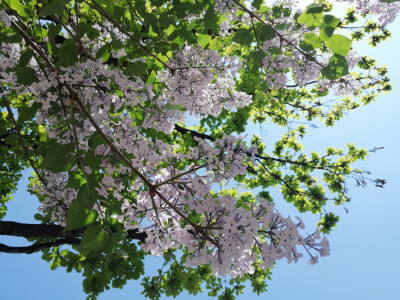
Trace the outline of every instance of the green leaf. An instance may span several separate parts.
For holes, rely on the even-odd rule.
[[[19,16],[24,17],[29,17],[30,14],[32,9],[28,6],[27,5],[23,5],[19,0],[10,0],[9,3],[10,7],[17,12]]]
[[[111,55],[111,44],[109,43],[107,43],[101,47],[96,53],[96,59],[102,58],[103,62],[106,62],[109,58]]]
[[[5,138],[4,142],[9,145],[13,145],[15,143],[19,140],[19,138],[17,134],[10,134]]]
[[[203,18],[204,25],[205,29],[212,29],[217,27],[218,17],[214,10],[214,9],[211,5],[207,10]]]
[[[332,35],[340,21],[341,20],[331,15],[325,15],[322,23],[320,26],[320,31],[319,35],[321,39],[321,40],[325,41],[329,39]]]
[[[254,72],[260,68],[263,64],[262,61],[265,56],[265,52],[261,50],[259,51],[255,51],[251,52],[248,58],[248,68],[251,68],[252,72]]]
[[[107,244],[104,249],[105,252],[110,254],[114,252],[115,251],[118,244],[122,241],[126,239],[128,234],[126,230],[122,229],[121,229],[110,235],[112,236],[108,239]]]
[[[68,174],[68,181],[64,189],[70,188],[77,189],[79,190],[81,186],[85,183],[86,183],[86,179],[84,177],[82,173],[74,171],[69,171]]]
[[[21,84],[29,86],[30,85],[34,82],[38,82],[40,80],[36,77],[36,73],[34,69],[29,67],[17,67],[15,71],[15,72],[17,76],[17,82]]]
[[[173,31],[174,33],[175,27],[171,24],[168,26],[169,27],[163,30],[167,35],[171,35],[172,33]]]
[[[153,30],[153,26],[150,26],[149,28],[148,37],[154,38],[158,36],[157,35],[156,31]]]
[[[210,44],[211,40],[211,36],[210,35],[206,35],[200,34],[199,37],[198,41],[200,45],[204,48],[209,44]]]
[[[304,41],[299,44],[300,48],[306,51],[312,51],[323,46],[322,42],[319,37],[316,34],[308,32],[304,34]]]
[[[41,9],[38,15],[39,17],[43,17],[52,15],[57,14],[61,15],[62,14],[64,9],[66,6],[71,0],[52,0],[43,7]]]
[[[346,58],[340,55],[334,54],[330,59],[328,65],[321,70],[321,74],[326,78],[331,80],[335,80],[340,78],[348,74],[349,74],[348,65]]]
[[[153,28],[157,28],[158,24],[158,21],[156,15],[149,13],[145,13],[143,20],[145,25],[148,27],[152,26]]]
[[[18,64],[19,67],[26,67],[33,56],[33,51],[28,48],[25,48],[22,52],[21,50],[21,55]]]
[[[45,169],[54,172],[60,172],[69,171],[76,163],[76,158],[72,153],[74,149],[74,144],[59,144],[57,143],[51,147],[44,157],[42,162],[39,166],[40,169]]]
[[[93,188],[97,185],[94,184],[94,179],[90,180],[90,176],[89,178],[90,181],[88,185],[88,183],[84,183],[79,189],[76,200],[80,202],[86,209],[92,209],[94,205],[98,198],[98,192]]]
[[[96,152],[90,149],[87,153],[86,153],[84,158],[85,164],[93,169],[95,169],[101,164],[102,160],[102,156],[94,154]]]
[[[106,144],[106,142],[102,136],[101,135],[101,134],[96,131],[93,134],[89,140],[88,144],[90,148],[94,149],[98,146],[101,145]]]
[[[253,0],[252,2],[252,6],[256,8],[258,10],[259,10],[263,2],[263,0]]]
[[[267,40],[270,40],[274,38],[275,37],[275,33],[272,29],[267,27],[261,23],[259,22],[255,24],[255,28],[259,41],[264,42]]]
[[[97,220],[98,215],[97,211],[87,209],[84,204],[76,199],[70,205],[67,212],[66,225],[65,231],[73,230],[83,228],[93,223]]]
[[[42,142],[46,142],[47,140],[47,134],[46,127],[42,125],[38,125],[39,140]]]
[[[164,107],[165,109],[169,111],[176,110],[181,110],[182,112],[182,108],[179,106],[174,105],[169,103],[166,103]]]
[[[37,109],[38,109],[42,106],[38,102],[34,102],[30,107],[28,106],[24,106],[18,107],[18,121],[24,121],[33,120],[31,119],[35,116]]]
[[[97,29],[90,26],[90,27],[86,33],[87,37],[91,40],[93,41],[94,40],[100,36],[100,33],[98,29],[97,31]]]
[[[344,56],[346,56],[349,52],[352,45],[352,41],[346,37],[342,35],[337,34],[333,34],[331,38],[326,41],[325,42],[326,46],[330,48],[334,54],[338,54]]]
[[[55,270],[56,268],[60,266],[61,259],[59,257],[55,257],[53,261],[51,262],[50,267],[51,270]]]
[[[386,3],[390,3],[399,2],[400,0],[378,0],[381,2]]]
[[[232,40],[237,43],[243,45],[250,45],[253,41],[253,35],[250,29],[243,28],[239,28],[235,33],[235,34]]]
[[[290,24],[286,23],[280,23],[282,24],[277,24],[275,27],[275,29],[280,30],[288,30],[290,28]]]
[[[79,48],[74,39],[67,39],[63,41],[63,46],[60,48],[58,50],[59,61],[56,63],[60,66],[66,67],[72,65],[76,62],[78,61]]]
[[[319,6],[314,6],[310,5],[309,7],[297,20],[299,23],[304,24],[308,27],[319,26],[323,21],[323,8]]]
[[[214,38],[213,40],[212,38],[210,45],[210,49],[214,50],[216,51],[220,49],[221,45],[221,43],[219,39],[218,38]]]
[[[109,236],[103,229],[100,223],[96,223],[87,227],[84,232],[82,237],[81,244],[81,246],[80,244],[82,250],[99,250],[105,247],[107,243]]]
[[[154,70],[153,69],[147,79],[146,83],[149,85],[151,85],[155,82],[156,78],[156,75]]]

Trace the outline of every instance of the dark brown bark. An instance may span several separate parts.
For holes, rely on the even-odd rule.
[[[26,246],[18,247],[8,246],[4,244],[0,244],[0,252],[18,254],[31,254],[44,249],[48,248],[67,244],[70,245],[78,245],[80,244],[80,240],[75,238],[67,238],[65,239],[60,239],[56,241],[52,242],[37,244],[32,245],[30,246]]]
[[[58,240],[51,242],[39,244],[36,244],[24,247],[13,247],[2,244],[0,244],[0,252],[11,253],[21,253],[30,254],[39,251],[43,249],[57,246],[65,244],[74,245],[79,245],[84,229],[81,229],[69,231],[64,231],[65,228],[59,225],[32,224],[28,224],[9,221],[0,221],[0,235],[14,236],[28,238],[59,238]],[[133,230],[128,230],[128,238],[144,241],[147,236],[147,234],[143,232],[139,232],[135,229]]]

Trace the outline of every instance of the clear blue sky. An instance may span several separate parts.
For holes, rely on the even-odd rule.
[[[364,44],[356,47],[360,53],[370,55],[378,59],[379,64],[387,64],[394,89],[389,95],[379,97],[378,101],[347,115],[332,128],[321,128],[309,131],[304,141],[306,151],[323,150],[329,146],[344,147],[348,141],[359,147],[370,149],[376,146],[385,146],[384,150],[371,155],[358,167],[372,171],[375,177],[385,178],[388,182],[384,189],[378,189],[370,185],[363,189],[351,186],[352,201],[348,206],[350,212],[346,215],[340,207],[336,211],[341,217],[338,227],[329,236],[331,247],[331,255],[320,260],[319,264],[310,267],[304,259],[297,264],[287,264],[285,260],[279,261],[273,271],[268,293],[260,296],[253,295],[250,288],[246,289],[245,294],[237,299],[263,299],[286,300],[297,299],[318,300],[323,299],[362,300],[394,300],[400,297],[400,286],[398,282],[400,278],[400,235],[399,231],[400,223],[400,162],[399,158],[400,140],[399,128],[400,118],[400,62],[399,58],[400,36],[400,20],[388,27],[393,31],[394,37],[376,49],[367,48]],[[1,299],[9,300],[42,299],[84,299],[81,274],[67,273],[61,268],[51,272],[48,263],[42,261],[39,254],[28,255],[0,254],[0,265]],[[24,179],[21,183],[13,201],[9,206],[9,211],[4,220],[9,220],[29,223],[34,222],[33,215],[39,205],[36,199],[24,191],[28,180]],[[138,282],[130,282],[121,290],[111,290],[101,295],[98,299],[144,299],[140,293],[142,289]],[[15,245],[27,245],[24,239],[12,238],[0,236],[0,243]],[[273,142],[280,136],[279,131],[273,128],[265,127],[268,134],[264,140]],[[281,212],[294,216],[299,214],[290,206],[282,201],[278,204]],[[316,216],[302,215],[303,220],[311,227],[318,221]],[[151,259],[145,267],[148,273],[157,269],[157,260]],[[186,293],[177,299],[192,299]],[[197,300],[209,298],[205,295],[196,296]]]

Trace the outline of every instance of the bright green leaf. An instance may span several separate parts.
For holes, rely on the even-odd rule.
[[[9,3],[10,7],[17,12],[19,16],[24,17],[29,17],[30,13],[31,13],[31,9],[29,6],[25,5],[22,4],[21,1],[17,0],[10,0]]]
[[[200,34],[199,37],[198,41],[200,45],[204,48],[209,44],[210,44],[211,40],[211,36],[210,35],[206,35]]]
[[[297,20],[299,23],[304,24],[308,27],[319,26],[323,21],[323,12],[322,14],[323,9],[322,7],[316,6],[310,7],[309,5],[310,8],[308,9],[302,14],[300,16]]]
[[[340,55],[335,54],[335,55],[330,58],[328,65],[321,70],[321,74],[326,78],[331,80],[335,80],[340,78],[348,74],[349,74],[348,65],[346,58]]]
[[[168,27],[169,28],[164,29],[164,31],[167,35],[171,35],[172,31],[173,33],[175,28],[171,23]]]
[[[346,56],[349,52],[352,45],[352,41],[346,37],[342,35],[337,34],[333,34],[331,38],[326,41],[325,42],[326,46],[330,48],[334,54],[338,54],[344,56]]]
[[[156,31],[153,30],[153,26],[150,26],[149,28],[148,37],[154,38],[158,36],[157,35]]]
[[[42,125],[38,125],[39,140],[42,142],[46,142],[47,140],[47,134],[46,127]]]
[[[316,34],[307,32],[307,33],[304,34],[304,41],[299,45],[302,49],[306,51],[310,51],[314,50],[323,46],[322,42],[318,36]]]
[[[332,35],[340,21],[341,20],[331,15],[325,15],[322,23],[320,26],[320,31],[319,35],[321,39],[321,40],[325,41],[329,39]]]
[[[155,81],[156,79],[156,75],[154,71],[155,70],[153,70],[148,77],[146,82],[148,85],[152,85]]]

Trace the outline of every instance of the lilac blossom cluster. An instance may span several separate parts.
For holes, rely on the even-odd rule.
[[[308,82],[319,78],[322,67],[316,61],[310,60],[304,56],[305,55],[296,48],[295,48],[299,42],[299,37],[293,37],[289,39],[293,46],[290,47],[278,37],[263,42],[263,51],[267,53],[263,60],[263,67],[265,71],[266,81],[275,88],[284,88],[290,80],[290,76],[292,75],[294,81],[298,83],[299,86],[303,86]]]
[[[365,16],[369,14],[375,15],[382,26],[386,26],[388,24],[392,23],[398,17],[400,10],[400,4],[397,2],[388,3],[382,2],[378,0],[336,0],[339,2],[346,2],[350,4],[355,4],[356,12],[359,15]]]
[[[329,252],[329,245],[325,239],[319,241],[319,232],[303,237],[298,233],[297,227],[305,228],[300,219],[296,225],[288,218],[283,218],[272,204],[261,198],[257,200],[258,205],[253,204],[247,209],[236,206],[236,199],[231,196],[212,193],[211,184],[229,180],[240,174],[244,174],[247,168],[248,152],[238,139],[231,136],[226,136],[212,145],[199,139],[197,148],[191,148],[188,154],[167,151],[162,153],[163,163],[170,163],[168,167],[159,170],[151,176],[160,192],[174,208],[174,210],[160,197],[144,189],[139,192],[134,203],[124,199],[122,205],[123,214],[112,216],[125,224],[126,229],[138,229],[148,234],[142,249],[155,255],[162,255],[165,250],[183,247],[187,248],[189,252],[186,262],[187,267],[210,263],[214,275],[221,276],[229,274],[234,277],[254,272],[254,264],[261,261],[260,267],[270,268],[276,260],[286,257],[289,262],[298,260],[302,255],[296,247],[302,246],[311,255],[310,263],[318,262],[318,254],[325,257]],[[183,212],[189,210],[201,216],[201,221],[194,227],[190,225],[180,226],[183,220],[176,210]],[[194,163],[185,170],[177,170],[176,162],[182,159],[188,159]],[[142,185],[139,179],[130,189],[137,191]],[[250,158],[252,165],[257,163]],[[200,169],[204,169],[204,173],[200,174]]]
[[[33,191],[42,198],[41,205],[38,210],[49,216],[53,222],[55,222],[65,227],[66,225],[66,214],[69,206],[72,202],[77,196],[77,190],[69,188],[64,188],[67,184],[68,178],[67,174],[63,173],[46,172],[45,177],[46,185],[42,185],[37,182],[32,186],[32,191]]]
[[[206,117],[210,115],[217,116],[221,113],[222,109],[228,109],[247,106],[251,103],[251,96],[235,90],[235,80],[233,79],[240,68],[241,64],[236,57],[226,57],[222,58],[218,52],[213,50],[205,50],[200,47],[185,46],[182,50],[176,52],[174,56],[168,64],[171,69],[164,69],[158,76],[158,80],[165,83],[166,87],[163,91],[163,96],[158,100],[164,103],[182,107],[190,113],[197,116]]]
[[[318,262],[318,256],[324,256],[329,255],[329,244],[325,237],[320,241],[319,230],[305,237],[300,235],[298,228],[304,228],[302,221],[297,217],[298,222],[294,223],[289,217],[285,218],[275,209],[273,204],[261,198],[258,199],[258,205],[251,205],[249,210],[238,208],[234,205],[234,199],[228,195],[217,199],[216,204],[205,214],[204,227],[208,229],[216,241],[216,245],[206,245],[193,242],[202,238],[191,231],[191,236],[186,236],[188,243],[187,247],[191,251],[186,261],[186,266],[190,267],[211,262],[211,268],[214,275],[219,276],[229,275],[235,277],[254,272],[254,266],[257,262],[259,268],[271,268],[276,260],[286,258],[288,262],[297,262],[303,255],[298,248],[302,247],[310,256],[310,264]]]

